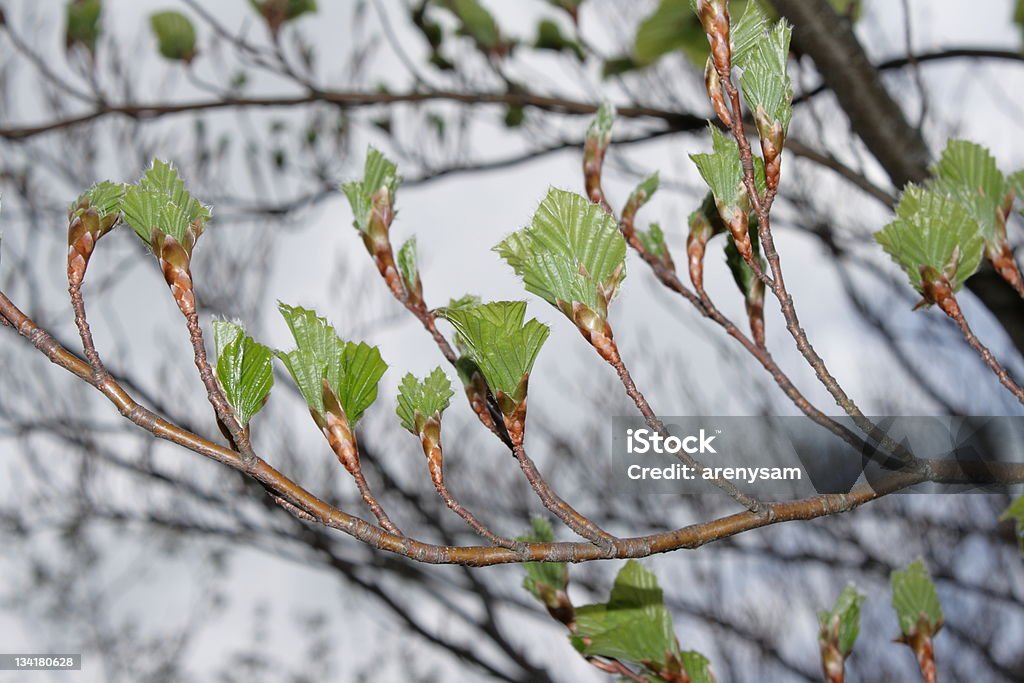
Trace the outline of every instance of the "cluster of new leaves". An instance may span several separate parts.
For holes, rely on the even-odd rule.
[[[615,62],[629,67],[640,67],[652,64],[664,55],[679,51],[694,65],[702,69],[709,55],[708,43],[701,23],[694,13],[691,0],[661,0],[654,12],[646,17],[640,24],[635,35],[632,58],[628,60],[619,57]],[[746,17],[753,9],[770,17],[775,16],[771,8],[756,0],[733,0],[729,3],[732,16]],[[863,2],[859,0],[829,0],[839,14],[851,17],[855,20],[859,18]]]
[[[981,261],[984,243],[979,223],[964,206],[954,199],[935,190],[910,185],[903,193],[895,211],[897,217],[874,236],[883,249],[906,271],[912,285],[920,292],[924,293],[926,284],[941,275],[948,281],[955,291],[961,287],[966,279],[975,273]]]
[[[1005,177],[989,150],[973,142],[953,139],[949,141],[939,160],[931,168],[932,177],[923,188],[911,184],[904,192],[897,207],[895,220],[875,235],[876,239],[890,255],[907,273],[913,286],[922,292],[927,279],[944,276],[956,291],[976,271],[983,256],[988,256],[1002,273],[1007,266],[1016,271],[1006,238],[1006,221],[1016,197],[1021,195],[1024,171]]]
[[[786,69],[792,28],[784,21],[777,21],[772,25],[757,2],[749,2],[740,20],[733,24],[731,36],[733,65],[741,70],[740,87],[748,106],[753,113],[762,137],[767,133],[761,129],[765,123],[769,130],[774,123],[780,125],[784,136],[788,128],[792,115],[792,85]]]
[[[235,323],[223,321],[214,321],[213,326],[217,360],[216,370],[218,380],[226,399],[231,406],[241,426],[245,428],[253,417],[265,404],[273,385],[272,359],[274,354],[270,349],[247,336],[243,327]]]
[[[526,289],[553,304],[573,319],[575,304],[584,306],[604,320],[607,316],[608,305],[616,295],[625,276],[626,245],[614,219],[598,206],[578,194],[551,188],[534,215],[530,225],[508,237],[494,248],[523,280]]]
[[[537,356],[549,333],[549,328],[535,319],[525,321],[526,303],[522,301],[502,301],[479,304],[470,299],[461,299],[455,306],[439,309],[437,315],[449,321],[456,329],[458,343],[472,362],[478,367],[492,390],[500,392],[518,402],[525,398],[528,377]]]
[[[450,399],[453,395],[451,384],[444,372],[439,367],[421,380],[410,373],[403,378],[400,384],[396,412],[403,427],[415,435],[422,431],[425,421],[432,417],[438,417],[448,407]]]
[[[576,609],[576,630],[570,637],[572,645],[584,656],[610,658],[629,663],[644,671],[651,680],[689,680],[694,683],[709,683],[714,680],[710,672],[708,660],[699,653],[682,651],[675,635],[671,617],[655,575],[638,562],[632,560],[627,562],[617,575],[607,602],[582,606]]]
[[[329,400],[336,399],[349,423],[353,426],[377,397],[378,383],[387,368],[377,348],[366,344],[341,340],[329,322],[310,310],[281,303],[279,309],[290,329],[296,343],[296,349],[288,352],[278,351],[277,355],[284,363],[315,417],[324,419]]]
[[[183,245],[199,236],[210,216],[210,210],[189,193],[173,166],[156,158],[137,184],[130,186],[124,194],[122,209],[124,219],[147,245],[152,243],[155,229],[170,236]]]
[[[379,201],[385,201],[392,205],[401,179],[397,172],[396,166],[374,147],[368,147],[362,179],[348,182],[342,185],[342,190],[350,202],[354,218],[354,226],[363,234],[369,232],[371,212],[374,206],[374,195],[380,197]]]

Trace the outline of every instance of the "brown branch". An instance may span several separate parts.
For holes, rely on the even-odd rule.
[[[299,96],[263,97],[231,97],[159,103],[115,104],[103,103],[91,111],[30,126],[0,128],[0,137],[13,140],[18,140],[53,131],[72,128],[109,115],[120,115],[139,120],[150,120],[175,114],[243,107],[250,108],[265,108],[286,107],[317,103],[332,104],[344,109],[367,106],[438,101],[451,101],[466,104],[492,104],[529,107],[551,112],[572,115],[589,115],[597,111],[598,105],[558,97],[542,96],[528,93],[468,92],[442,90],[402,93],[375,93],[322,90]],[[633,118],[652,118],[666,121],[676,130],[700,130],[707,126],[706,120],[698,116],[645,106],[624,106],[617,111],[621,116]]]
[[[250,476],[287,502],[326,526],[339,530],[368,545],[426,563],[480,566],[531,561],[578,562],[607,558],[605,550],[590,542],[529,543],[520,551],[494,547],[466,546],[460,547],[433,545],[388,533],[338,509],[306,490],[261,459],[245,462],[238,453],[209,441],[165,420],[137,403],[112,378],[100,383],[93,380],[91,367],[58,343],[0,292],[0,315],[50,361],[92,385],[117,407],[122,415],[150,433]],[[633,538],[615,539],[612,543],[613,557],[622,559],[693,548],[747,531],[787,521],[808,520],[846,512],[876,499],[922,482],[1011,484],[1024,482],[1024,464],[988,463],[978,468],[951,461],[928,461],[924,472],[893,472],[872,486],[859,485],[847,494],[825,494],[792,501],[766,503],[767,514],[757,515],[746,511],[666,532]]]

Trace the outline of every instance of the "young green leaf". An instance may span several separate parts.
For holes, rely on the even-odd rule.
[[[460,23],[458,30],[459,34],[469,37],[485,52],[500,51],[506,47],[499,27],[492,14],[477,0],[440,0],[439,5],[454,14]]]
[[[896,209],[896,219],[874,235],[875,239],[907,274],[913,287],[921,292],[925,291],[921,269],[929,268],[944,275],[956,291],[977,270],[982,256],[983,240],[977,221],[956,201],[937,192],[910,185],[904,192]]]
[[[471,294],[467,294],[457,299],[450,299],[449,303],[446,309],[450,311],[455,310],[474,308],[482,304],[479,296]]]
[[[65,46],[69,49],[76,45],[82,45],[91,53],[95,52],[96,46],[101,30],[100,20],[102,12],[102,0],[68,0],[66,7],[66,21]]]
[[[531,372],[535,360],[550,331],[548,327],[534,319],[525,322],[526,301],[499,301],[468,307],[438,309],[437,314],[451,323],[457,331],[457,340],[462,346],[471,360],[476,363],[492,390],[501,392],[520,402],[524,397],[520,391],[523,379]]]
[[[192,224],[198,221],[198,233],[210,217],[210,209],[203,205],[189,193],[173,166],[156,158],[151,165],[137,184],[127,188],[122,203],[125,222],[129,224],[143,241],[149,245],[154,227],[173,237],[179,242],[184,242],[186,234],[190,229],[195,230]]]
[[[819,612],[818,616],[820,628],[820,639],[835,645],[841,657],[845,658],[851,653],[855,642],[859,634],[860,622],[860,609],[865,597],[852,585],[848,585],[843,589],[831,610]]]
[[[417,262],[416,240],[415,236],[405,241],[399,249],[397,257],[397,263],[399,270],[407,291],[412,292],[418,292],[420,288],[420,279]]]
[[[525,288],[572,316],[572,303],[583,304],[604,319],[607,315],[607,306],[616,295],[625,275],[626,246],[614,219],[595,204],[578,194],[551,188],[535,214],[530,225],[508,237],[493,249],[523,278]]]
[[[1012,520],[1016,522],[1017,537],[1020,545],[1021,552],[1024,553],[1024,496],[1020,496],[1000,515],[1000,521]]]
[[[451,383],[439,366],[427,376],[421,380],[408,373],[402,380],[399,387],[399,393],[396,412],[403,427],[414,434],[418,434],[422,430],[424,420],[442,412],[446,409],[453,394]]]
[[[606,101],[599,106],[594,118],[588,128],[586,135],[587,141],[592,141],[602,148],[606,148],[610,142],[612,129],[616,115],[616,111],[613,105]]]
[[[707,39],[700,21],[695,15],[688,0],[661,0],[656,10],[640,23],[633,42],[633,51],[635,59],[639,66],[649,66],[663,55],[680,50],[693,65],[703,66],[709,53]]]
[[[716,683],[715,679],[710,669],[710,661],[703,655],[694,651],[687,651],[681,653],[679,657],[683,668],[687,675],[690,683]]]
[[[574,647],[584,656],[600,656],[636,662],[664,662],[667,656],[679,657],[681,653],[673,629],[671,616],[665,605],[662,592],[653,573],[634,560],[629,560],[617,576],[608,602],[584,606],[576,610],[577,630],[570,638]]]
[[[111,214],[118,213],[122,210],[122,204],[126,191],[126,185],[119,183],[114,183],[110,181],[101,181],[90,188],[85,192],[71,205],[70,210],[74,211],[80,208],[91,208],[96,210],[98,216],[101,220]]]
[[[1004,228],[997,218],[1010,187],[998,167],[995,159],[987,149],[975,143],[964,140],[950,139],[939,161],[930,168],[933,178],[930,187],[954,198],[967,209],[981,228],[984,238],[989,245],[1000,243],[1004,236]]]
[[[768,19],[759,2],[747,2],[738,20],[734,22],[730,32],[730,39],[733,65],[743,70],[750,65],[752,58],[767,31]]]
[[[538,600],[548,606],[557,606],[556,595],[557,591],[564,591],[568,583],[568,567],[566,563],[541,562],[527,562],[522,565],[526,575],[522,586]],[[532,543],[551,543],[555,541],[554,533],[550,522],[542,517],[534,516],[531,520],[531,532],[517,538],[517,540]]]
[[[223,321],[214,321],[213,325],[217,359],[216,369],[217,376],[226,398],[243,428],[247,426],[253,417],[265,404],[273,385],[272,362],[273,354],[271,350],[246,335],[244,328],[237,324]]]
[[[175,11],[161,11],[150,15],[150,22],[151,28],[157,40],[160,54],[168,59],[178,61],[191,62],[196,53],[196,34],[192,22],[182,13]]]
[[[781,124],[783,135],[787,131],[792,115],[792,84],[787,72],[787,64],[792,28],[783,20],[779,20],[772,29],[761,32],[747,52],[742,55],[744,63],[740,81],[740,87],[748,105],[758,119],[762,118],[768,122]]]
[[[279,309],[294,337],[297,348],[290,352],[277,352],[312,410],[319,416],[324,416],[323,386],[324,381],[337,397],[350,424],[354,425],[376,398],[378,384],[387,367],[377,348],[340,339],[334,329],[326,320],[310,310],[281,303]]]
[[[627,205],[633,208],[634,213],[651,199],[659,187],[659,173],[655,172],[640,182],[630,195],[627,201]]]
[[[670,253],[667,246],[662,229],[658,223],[651,223],[648,230],[636,230],[636,234],[641,243],[646,251],[662,259],[666,258]]]
[[[738,207],[745,203],[746,192],[743,186],[743,170],[737,142],[714,126],[709,126],[713,147],[713,153],[691,154],[690,157],[712,192],[717,204],[724,207]]]
[[[942,626],[944,618],[936,589],[922,560],[916,560],[904,570],[896,570],[891,574],[892,604],[898,615],[902,636],[909,638],[918,634],[934,636]]]
[[[373,195],[382,188],[386,188],[392,204],[402,179],[397,174],[397,166],[372,146],[368,148],[364,169],[363,179],[343,183],[342,188],[350,203],[354,218],[354,226],[362,233],[368,232]]]

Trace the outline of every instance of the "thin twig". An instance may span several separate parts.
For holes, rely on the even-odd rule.
[[[1024,389],[1011,377],[1006,369],[995,357],[988,348],[975,334],[963,314],[955,295],[950,296],[952,297],[940,302],[940,307],[958,326],[967,342],[979,355],[985,363],[999,379],[1000,383],[1016,397],[1024,405]]]

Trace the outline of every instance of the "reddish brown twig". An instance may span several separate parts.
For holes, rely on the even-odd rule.
[[[437,492],[448,508],[464,520],[477,534],[498,546],[508,548],[518,549],[522,546],[520,542],[505,538],[494,533],[459,502],[450,492],[445,484],[443,454],[440,432],[441,423],[439,413],[425,420],[423,426],[419,432],[422,448],[427,461],[428,472]]]
[[[362,471],[357,440],[347,418],[337,399],[325,381],[324,390],[326,408],[323,421],[317,420],[318,415],[313,415],[315,421],[322,425],[321,429],[329,444],[339,461],[353,479],[362,498],[367,507],[376,517],[382,528],[398,536],[403,535],[399,528],[394,524],[372,492]]]
[[[1014,379],[1010,377],[1009,373],[975,334],[966,319],[950,284],[942,274],[934,274],[930,275],[923,270],[922,274],[924,285],[924,295],[927,302],[936,304],[944,313],[956,323],[968,344],[975,350],[1007,390],[1011,393],[1024,405],[1024,390]]]

